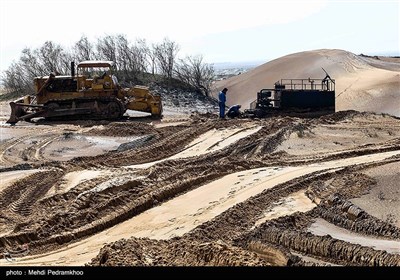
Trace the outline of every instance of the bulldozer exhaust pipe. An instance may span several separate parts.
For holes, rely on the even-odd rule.
[[[72,60],[71,65],[71,76],[74,77],[75,75],[75,64]]]

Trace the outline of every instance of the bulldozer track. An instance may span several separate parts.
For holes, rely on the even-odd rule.
[[[69,120],[73,119],[86,120],[99,120],[106,119],[115,120],[120,119],[125,111],[125,107],[123,103],[117,98],[113,97],[95,97],[91,98],[87,97],[85,98],[63,99],[51,99],[46,102],[45,107],[49,104],[56,104],[62,108],[72,108],[72,103],[74,102],[78,108],[81,103],[84,104],[88,102],[99,102],[98,109],[94,110],[89,114],[77,114],[65,116],[54,117],[50,117],[50,119],[59,120]],[[118,110],[117,114],[109,110],[110,105],[114,103],[117,105],[114,109]]]
[[[13,184],[9,187],[1,192],[1,196],[0,200],[1,204],[0,209],[4,209],[8,208],[12,211],[19,214],[23,216],[29,216],[32,205],[45,194],[48,190],[58,179],[61,176],[60,171],[43,171],[36,174],[29,175],[29,176]],[[32,185],[32,183],[38,180],[40,177],[41,185],[35,185],[37,184]]]

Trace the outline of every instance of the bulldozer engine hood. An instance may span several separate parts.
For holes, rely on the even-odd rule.
[[[60,76],[56,76],[52,79],[66,79],[71,78],[73,77],[66,75],[62,75],[64,76],[58,75]],[[50,77],[48,76],[42,76],[40,77],[35,77],[34,80],[40,80],[47,79]]]

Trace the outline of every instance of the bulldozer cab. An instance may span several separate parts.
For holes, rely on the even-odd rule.
[[[112,78],[114,70],[114,62],[110,61],[84,61],[79,63],[77,67],[77,81],[78,91],[113,91],[118,88]]]

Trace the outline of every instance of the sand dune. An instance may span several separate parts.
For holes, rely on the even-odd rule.
[[[273,88],[275,82],[281,79],[300,78],[324,78],[325,74],[321,68],[323,67],[336,82],[336,111],[348,110],[369,111],[400,116],[400,59],[387,60],[361,56],[342,50],[322,49],[318,50],[295,53],[268,62],[250,71],[223,81],[217,82],[215,94],[224,87],[229,87],[227,105],[242,104],[244,108],[248,108],[250,103],[256,98],[256,93],[263,88]]]

